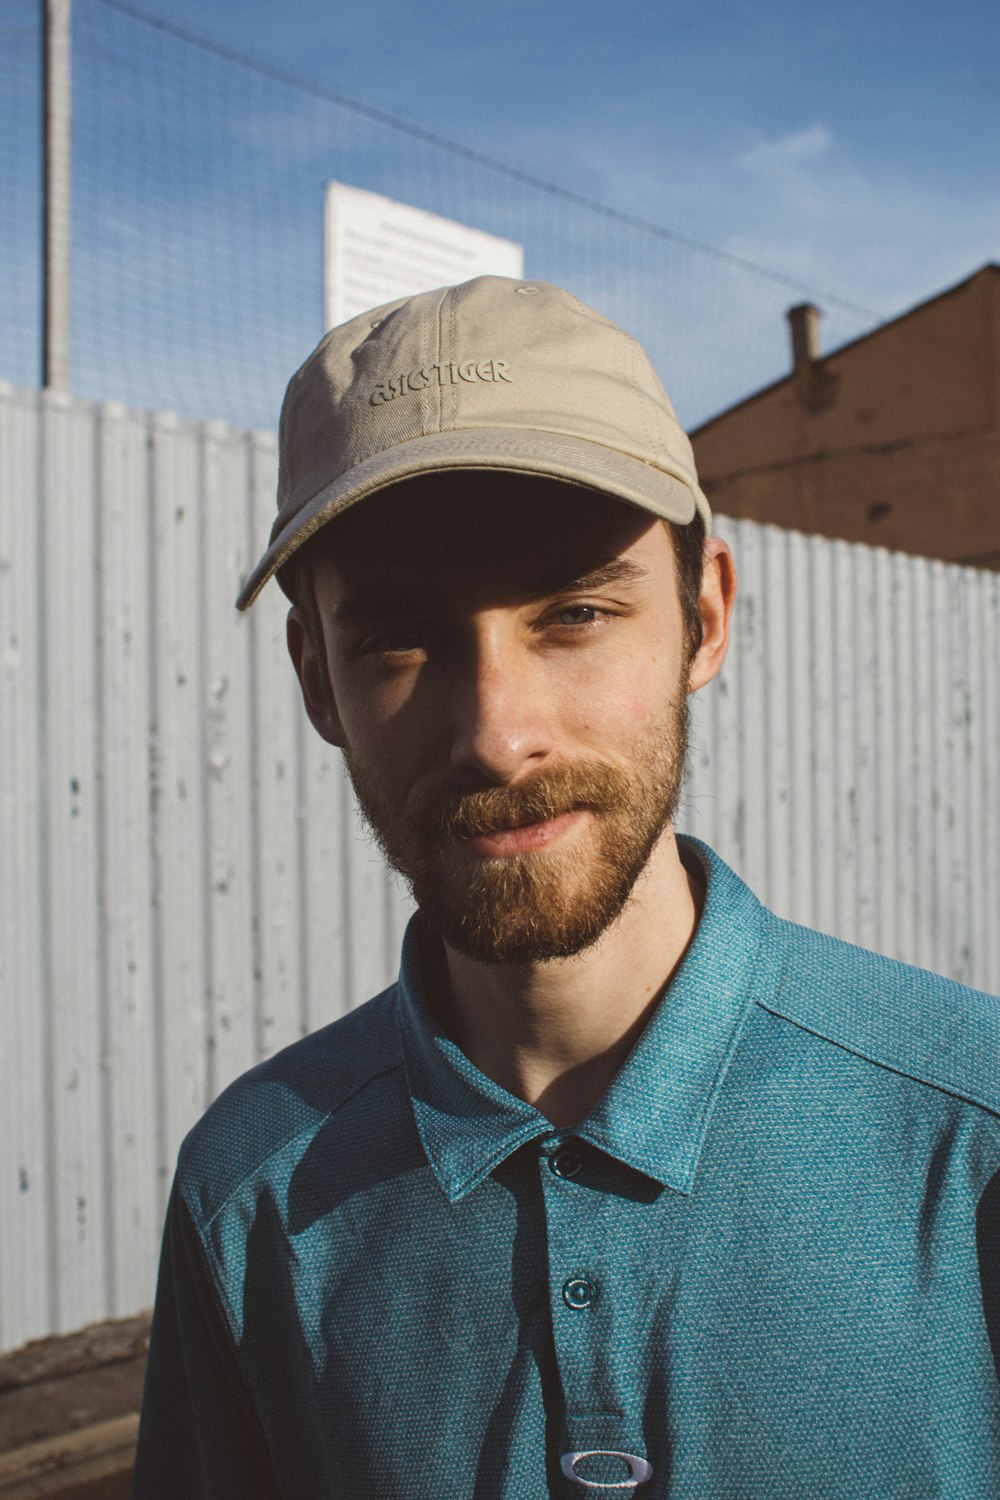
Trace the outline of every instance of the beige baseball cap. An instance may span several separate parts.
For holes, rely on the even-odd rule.
[[[691,445],[655,372],[638,342],[567,292],[549,283],[487,276],[386,304],[331,330],[292,378],[282,406],[279,434],[278,512],[268,548],[244,586],[236,605],[246,610],[266,583],[310,536],[350,506],[390,485],[438,470],[491,470],[546,476],[608,493],[673,523],[688,524],[699,511],[710,530],[711,511],[697,480]]]

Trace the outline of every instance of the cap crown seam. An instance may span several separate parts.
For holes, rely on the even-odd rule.
[[[428,401],[428,430],[439,434],[443,429],[443,386],[439,385],[436,392],[431,386]],[[431,351],[434,362],[440,363],[443,357],[443,321],[446,298],[442,296],[433,325],[433,345]]]
[[[626,374],[636,398],[639,414],[648,447],[657,468],[663,468],[664,464],[656,433],[650,421],[650,417],[639,381],[636,367],[638,350],[635,342],[626,336],[627,364]]]
[[[446,299],[449,320],[447,333],[448,343],[447,353],[450,357],[454,357],[458,342],[457,333],[457,296],[452,292]],[[457,427],[458,417],[458,396],[457,389],[453,386],[448,386],[449,417],[448,422],[448,430],[453,430]]]

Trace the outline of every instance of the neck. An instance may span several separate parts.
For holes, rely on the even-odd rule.
[[[445,971],[440,975],[441,1019],[447,1031],[482,1073],[535,1107],[560,1128],[582,1120],[605,1091],[637,1040],[693,938],[701,910],[702,889],[681,863],[673,830],[667,828],[617,921],[589,948],[570,958],[515,966],[482,964],[444,946]]]

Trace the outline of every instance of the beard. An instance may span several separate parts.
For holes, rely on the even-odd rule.
[[[400,796],[399,782],[374,770],[345,750],[345,761],[360,808],[389,864],[407,880],[424,924],[460,953],[485,964],[524,964],[573,956],[592,945],[622,912],[659,839],[675,815],[683,781],[689,725],[688,697],[682,687],[662,718],[634,745],[627,769],[594,759],[582,759],[536,773],[518,783],[467,791],[444,787],[431,794]],[[462,851],[463,840],[542,820],[576,809],[589,812],[591,848],[554,848],[496,857],[481,857]]]

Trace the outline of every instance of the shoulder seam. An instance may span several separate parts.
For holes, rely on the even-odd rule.
[[[242,1370],[235,1330],[239,1326],[235,1311],[223,1278],[213,1249],[185,1196],[182,1194],[183,1206],[189,1217],[199,1245],[204,1256],[211,1286],[219,1302],[227,1335],[238,1366]]]
[[[1000,1122],[1000,1104],[980,1097],[967,1088],[943,1079],[931,1078],[874,1054],[874,1050],[868,1050],[809,1024],[797,1017],[759,998],[756,1003],[763,1010],[788,1024],[879,1068],[939,1092],[944,1093],[983,1110]]]
[[[184,1200],[192,1219],[201,1234],[202,1225],[206,1232],[221,1213],[245,1184],[258,1174],[276,1157],[301,1137],[313,1134],[348,1102],[371,1083],[403,1066],[403,1058],[398,1058],[372,1072],[341,1096],[331,1108],[317,1115],[308,1125],[292,1132],[255,1163],[227,1193],[207,1219],[196,1213],[184,1193]]]

